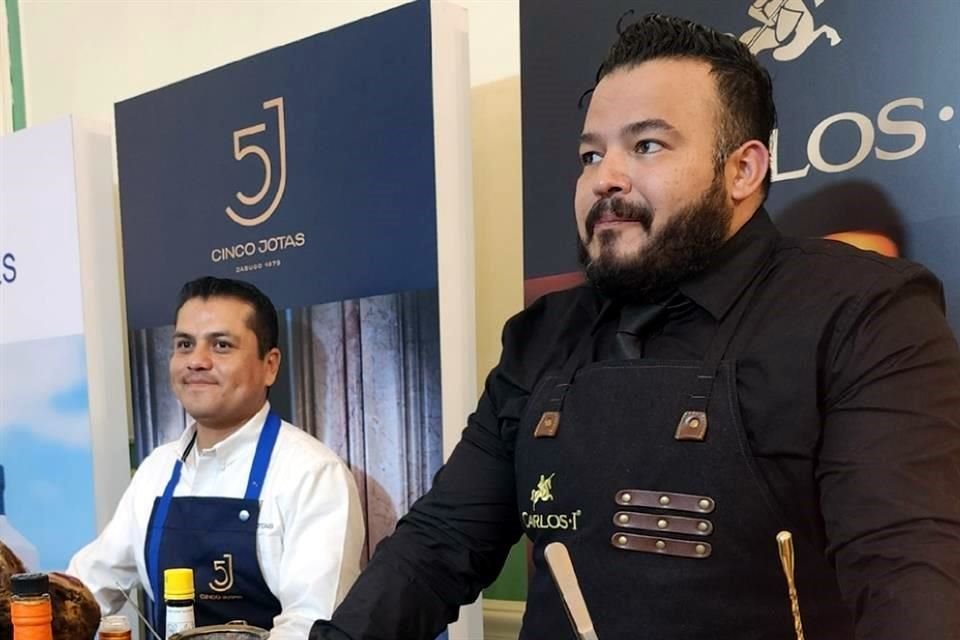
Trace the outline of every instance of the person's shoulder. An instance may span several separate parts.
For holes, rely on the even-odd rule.
[[[861,249],[840,241],[814,238],[797,238],[783,237],[778,247],[778,266],[797,273],[812,276],[810,281],[829,290],[843,289],[864,292],[871,289],[897,288],[910,281],[925,283],[939,290],[939,280],[921,264],[905,259],[885,256],[875,252]]]
[[[157,487],[161,486],[167,482],[179,457],[181,445],[179,439],[158,446],[150,452],[137,466],[132,478],[130,487],[137,491],[141,490],[149,492],[157,492]]]
[[[503,350],[498,371],[520,386],[529,388],[543,372],[561,365],[573,350],[581,337],[590,332],[603,306],[603,300],[592,285],[585,284],[569,289],[545,294],[507,321],[502,336]]]
[[[178,439],[162,444],[151,451],[140,463],[137,467],[136,473],[152,473],[160,468],[168,468],[179,458],[181,451],[181,443],[179,437]]]
[[[289,464],[299,471],[310,470],[321,470],[333,466],[341,466],[346,464],[338,455],[314,436],[299,428],[283,420],[276,445],[275,452],[281,464]]]
[[[558,327],[568,328],[580,324],[589,326],[595,319],[602,306],[603,302],[595,288],[587,282],[574,287],[545,294],[538,298],[526,308],[515,315],[508,322],[508,328],[531,330]]]

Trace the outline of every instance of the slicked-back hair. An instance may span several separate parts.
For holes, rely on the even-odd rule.
[[[252,310],[247,326],[257,335],[259,357],[263,359],[270,350],[278,346],[279,333],[277,312],[271,300],[254,285],[238,280],[206,276],[187,282],[180,290],[175,318],[185,303],[193,299],[230,298],[251,304]]]
[[[767,146],[777,120],[771,78],[745,44],[733,37],[685,19],[659,14],[649,14],[623,28],[618,24],[619,36],[599,68],[596,80],[598,84],[606,75],[615,71],[634,67],[648,61],[660,59],[691,59],[708,63],[716,83],[720,106],[715,147],[715,164],[720,169],[733,151],[748,140],[758,140]],[[769,191],[772,171],[768,170],[763,183],[764,195]]]

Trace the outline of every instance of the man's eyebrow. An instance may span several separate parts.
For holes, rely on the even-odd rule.
[[[672,132],[676,131],[675,127],[665,120],[658,118],[652,118],[634,122],[624,126],[621,130],[621,135],[636,135],[646,133],[650,131],[659,131]]]
[[[232,339],[237,338],[234,334],[228,331],[214,331],[202,335],[202,337],[209,339],[227,338]],[[174,339],[180,338],[195,339],[195,336],[183,331],[176,331],[173,336]]]
[[[600,140],[600,136],[596,134],[588,132],[584,132],[579,136],[578,141],[580,145],[598,146]]]
[[[658,118],[652,118],[630,123],[621,128],[620,132],[621,136],[634,136],[643,134],[652,131],[675,132],[676,128],[664,119]],[[579,137],[579,143],[587,145],[598,145],[601,141],[601,136],[592,132],[583,132]]]

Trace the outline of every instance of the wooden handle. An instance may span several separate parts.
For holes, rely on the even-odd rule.
[[[572,625],[580,640],[598,640],[597,636],[578,582],[576,577],[568,550],[562,543],[554,542],[546,546],[544,554],[549,568],[560,593]]]

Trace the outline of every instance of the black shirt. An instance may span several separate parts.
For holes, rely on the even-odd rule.
[[[940,281],[919,265],[857,250],[837,242],[783,238],[762,209],[724,246],[711,268],[680,284],[678,292],[695,304],[681,305],[648,330],[641,345],[644,358],[702,359],[717,327],[754,276],[766,271],[725,357],[736,359],[736,387],[744,426],[758,467],[795,527],[819,544],[836,568],[838,582],[861,639],[960,638],[960,351],[945,318]],[[341,638],[334,626],[355,640],[432,638],[496,577],[510,548],[522,533],[513,478],[513,439],[528,396],[544,373],[561,368],[584,332],[593,332],[597,358],[608,355],[620,312],[592,287],[585,286],[545,296],[509,321],[504,329],[502,360],[488,376],[484,392],[462,438],[430,490],[399,523],[395,534],[382,542],[370,564],[329,623],[317,622],[310,638]]]

